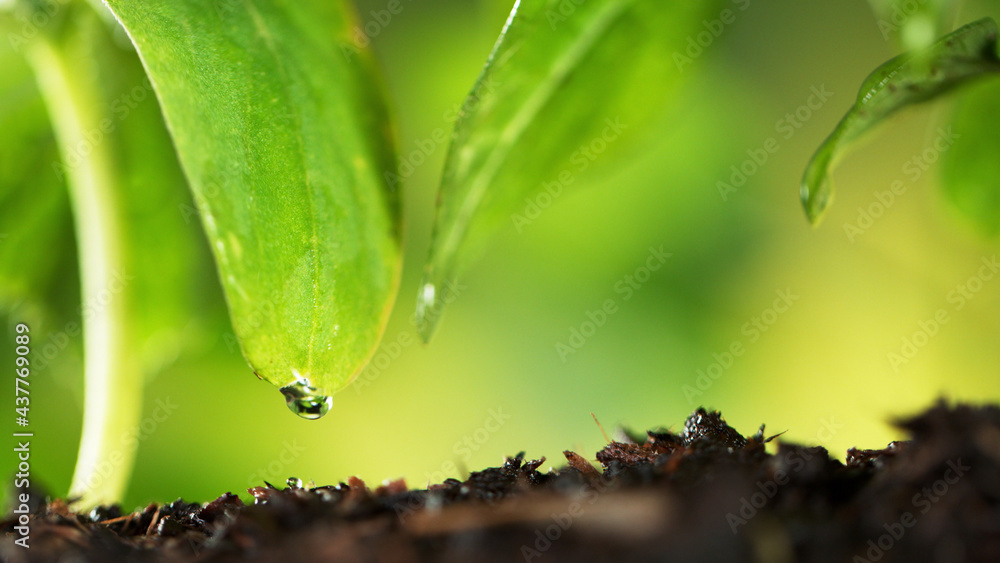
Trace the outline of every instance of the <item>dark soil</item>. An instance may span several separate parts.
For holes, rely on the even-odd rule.
[[[204,505],[176,501],[123,515],[116,506],[78,515],[58,499],[37,508],[31,524],[30,550],[13,545],[13,520],[0,523],[6,536],[0,543],[3,561],[390,561],[394,562],[591,561],[805,561],[1000,562],[1000,407],[939,406],[899,423],[913,438],[881,450],[849,450],[846,464],[830,458],[825,449],[779,442],[775,455],[766,453],[763,429],[747,438],[726,424],[719,414],[696,410],[679,434],[650,431],[641,445],[634,440],[614,441],[595,455],[603,471],[578,454],[564,451],[568,466],[544,474],[537,470],[545,458],[527,462],[521,453],[499,467],[473,473],[464,482],[452,479],[424,490],[409,490],[401,480],[372,490],[357,478],[335,486],[303,487],[295,481],[281,490],[268,485],[250,489],[256,503],[246,506],[231,493]]]

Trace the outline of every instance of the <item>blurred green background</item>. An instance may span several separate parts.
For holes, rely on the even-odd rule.
[[[783,439],[823,445],[840,456],[848,446],[879,447],[901,436],[887,421],[927,406],[939,397],[979,402],[1000,400],[1000,278],[977,279],[983,259],[998,253],[997,242],[980,238],[944,201],[936,182],[937,165],[913,175],[913,158],[931,146],[951,111],[947,101],[906,112],[872,136],[835,171],[836,201],[819,229],[809,227],[798,199],[798,181],[810,155],[849,107],[864,76],[894,53],[864,0],[830,3],[782,1],[734,3],[737,19],[685,68],[679,99],[669,100],[662,121],[646,124],[648,135],[598,175],[583,177],[527,225],[509,227],[464,278],[432,344],[423,346],[409,321],[432,224],[434,198],[446,147],[436,145],[404,185],[407,246],[402,288],[380,352],[364,381],[335,396],[331,413],[314,422],[290,414],[278,389],[253,377],[232,338],[215,281],[198,284],[198,300],[209,304],[191,324],[197,345],[177,350],[169,366],[148,381],[137,462],[125,507],[183,497],[194,502],[292,476],[329,485],[356,474],[371,485],[402,476],[414,487],[490,466],[522,450],[561,466],[564,448],[591,455],[605,443],[589,414],[593,412],[607,428],[679,427],[697,405],[720,409],[732,425],[749,435],[762,423]],[[371,38],[384,70],[396,116],[401,157],[406,159],[440,129],[451,132],[447,117],[470,89],[510,9],[510,0],[411,1]],[[82,366],[78,341],[32,376],[32,478],[56,495],[66,495],[73,469],[82,414]],[[11,134],[23,121],[44,115],[40,102],[13,114],[9,97],[0,109],[0,171],[28,166],[48,175],[57,152],[50,137],[26,140]],[[5,304],[0,363],[11,366],[15,322],[31,322],[36,343],[66,323],[29,302]],[[28,237],[0,236],[3,253],[59,253],[51,246],[70,219],[65,216]],[[724,200],[716,187],[772,136],[780,147],[745,183]],[[564,361],[555,348],[610,298],[618,310]],[[50,304],[76,311],[73,251],[53,263],[64,286],[40,291]],[[626,300],[616,285],[644,265],[653,246],[673,256]],[[906,188],[861,234],[845,232],[898,178]],[[24,99],[37,97],[29,75],[0,41],[0,62]],[[698,378],[731,347],[737,341],[745,351],[712,379]],[[957,23],[1000,12],[993,2],[966,2]],[[0,474],[11,475],[15,460],[9,432],[3,432]],[[358,0],[361,23],[374,21],[385,0]],[[927,339],[916,333],[943,308],[949,320]],[[769,311],[781,291],[797,296],[785,312]],[[13,382],[0,401],[13,430]],[[815,88],[832,93],[827,101],[804,111]],[[158,404],[176,405],[161,421],[150,418]],[[798,111],[797,126],[790,131],[779,121]],[[922,344],[906,359],[905,338]],[[955,295],[961,285],[970,291],[961,308]]]

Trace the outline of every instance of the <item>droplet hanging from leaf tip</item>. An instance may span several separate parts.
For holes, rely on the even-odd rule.
[[[311,386],[309,380],[305,378],[301,378],[293,383],[281,388],[281,392],[284,396],[288,407],[292,412],[305,419],[314,420],[322,417],[329,411],[332,405],[332,397],[320,394],[316,388]]]

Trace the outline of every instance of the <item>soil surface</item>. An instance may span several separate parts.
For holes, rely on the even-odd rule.
[[[943,403],[918,416],[898,422],[913,438],[879,450],[849,450],[846,464],[831,458],[825,449],[777,441],[776,453],[767,453],[763,429],[748,437],[727,425],[719,413],[699,409],[689,417],[680,433],[650,432],[640,440],[613,441],[595,455],[600,470],[585,457],[567,450],[565,468],[539,473],[543,459],[528,460],[521,454],[507,459],[503,466],[472,473],[465,481],[451,479],[427,489],[410,490],[401,480],[372,489],[356,477],[335,486],[305,487],[293,480],[284,489],[266,485],[250,489],[255,504],[247,505],[228,493],[205,505],[177,501],[125,514],[117,507],[104,507],[79,515],[58,498],[38,507],[31,519],[30,550],[13,545],[15,521],[8,517],[1,523],[0,558],[13,563],[24,561],[282,561],[497,562],[518,561],[569,562],[608,561],[915,562],[1000,562],[1000,407],[947,406]]]

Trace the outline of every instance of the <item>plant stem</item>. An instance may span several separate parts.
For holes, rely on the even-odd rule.
[[[88,6],[79,6],[67,15],[66,28],[59,33],[44,34],[29,47],[28,56],[50,115],[62,157],[75,223],[81,279],[81,302],[84,348],[84,416],[80,447],[69,495],[80,498],[82,508],[121,501],[134,463],[136,440],[130,440],[140,420],[142,390],[141,370],[129,346],[129,312],[130,292],[120,223],[122,180],[115,163],[114,138],[102,133],[109,118],[100,108],[105,107],[94,60],[86,47],[97,32],[92,24],[102,25]]]

